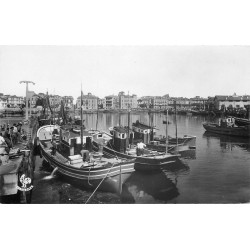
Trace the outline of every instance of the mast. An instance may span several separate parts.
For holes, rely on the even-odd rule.
[[[168,108],[166,111],[166,155],[168,152]]]
[[[54,91],[54,98],[53,105],[54,103],[53,108],[53,121],[52,119],[54,125],[55,123],[55,88]],[[62,103],[61,104],[62,106]]]
[[[99,115],[98,108],[99,110],[98,103],[98,98],[97,101],[97,113],[96,126],[96,131],[98,127],[98,113]]]
[[[47,99],[46,97],[47,102],[46,100],[47,104],[46,107],[47,105],[46,112],[46,118],[48,118],[48,113],[49,103],[48,90],[47,88]]]
[[[130,103],[129,100],[130,102],[129,94],[129,90],[128,92],[128,144],[130,147]]]
[[[73,104],[73,113],[74,111],[73,115],[74,123],[75,121],[75,104]]]
[[[178,135],[177,126],[177,113],[176,104],[176,100],[175,103],[175,114],[176,128],[176,148],[178,153],[178,138],[177,133]]]
[[[83,145],[83,111],[82,107],[83,103],[83,99],[82,86],[82,82],[81,85],[81,149]]]

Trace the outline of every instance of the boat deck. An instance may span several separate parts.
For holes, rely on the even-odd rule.
[[[76,155],[74,156],[75,160],[72,160],[72,161],[68,158],[64,156],[57,151],[56,150],[56,154],[52,156],[56,159],[56,160],[64,164],[67,164],[75,168],[79,168],[77,169],[84,168],[89,168],[93,169],[103,167],[105,163],[109,165],[113,165],[113,164],[121,162],[122,161],[119,161],[115,158],[105,158],[101,155],[103,154],[89,154],[93,157],[92,158],[90,162],[83,162],[81,155]],[[46,147],[44,147],[44,149],[47,153],[51,154],[51,149],[52,145],[51,142],[46,142]]]

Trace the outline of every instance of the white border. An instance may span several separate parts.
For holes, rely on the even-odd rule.
[[[47,1],[18,0],[13,1],[1,1],[0,10],[0,32],[2,45],[122,45],[250,45],[249,29],[250,17],[247,1],[197,1],[192,0],[160,1],[73,1]],[[78,248],[111,249],[167,249],[241,249],[248,245],[249,205],[125,205],[93,205],[25,206],[0,205],[0,223],[1,246],[21,249],[25,249],[33,247],[37,249],[53,248],[74,249]]]

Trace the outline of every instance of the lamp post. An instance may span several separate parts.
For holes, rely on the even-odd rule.
[[[31,81],[21,81],[18,83],[23,84],[21,83],[26,83],[26,115],[25,119],[27,122],[28,118],[28,84],[31,83],[34,85],[35,85],[35,83]]]

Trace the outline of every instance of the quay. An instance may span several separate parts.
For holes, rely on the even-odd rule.
[[[5,145],[1,143],[0,166],[0,203],[31,203],[32,189],[28,190],[29,187],[32,187],[34,178],[35,161],[34,154],[34,139],[36,135],[37,125],[37,119],[31,116],[28,121],[20,123],[18,124],[21,126],[18,137],[14,139],[13,133],[10,138],[11,145],[8,153]],[[3,135],[5,133],[3,124],[1,124],[1,134]],[[11,129],[13,124],[8,128]],[[6,126],[6,131],[7,129],[8,123]]]

